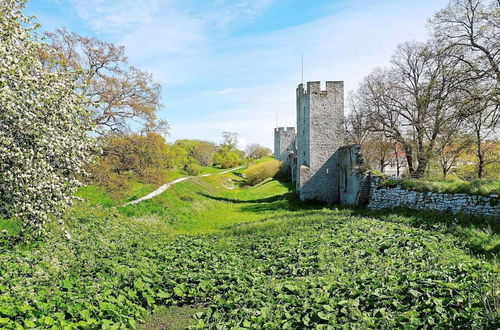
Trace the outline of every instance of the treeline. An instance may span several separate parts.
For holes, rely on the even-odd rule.
[[[160,96],[161,86],[153,80],[151,74],[130,65],[127,60],[124,47],[90,37],[83,36],[62,29],[45,34],[47,44],[55,52],[51,55],[65,69],[80,70],[85,73],[81,78],[82,94],[88,101],[94,125],[93,133],[97,138],[97,147],[93,160],[87,167],[89,175],[87,183],[100,185],[112,193],[127,189],[131,179],[147,183],[163,183],[168,180],[168,171],[174,169],[182,171],[187,175],[199,175],[203,166],[216,166],[222,168],[229,168],[242,165],[246,158],[259,158],[270,153],[270,150],[257,144],[250,145],[245,152],[238,149],[238,134],[233,132],[223,132],[223,142],[219,145],[212,142],[184,139],[171,144],[163,138],[168,134],[168,122],[157,118],[157,112],[161,107]]]
[[[216,166],[222,168],[229,168],[241,165],[247,157],[244,151],[238,149],[238,134],[233,132],[223,132],[223,142],[219,145],[212,142],[184,139],[171,144],[165,140],[169,127],[166,121],[157,118],[157,111],[162,107],[160,98],[161,86],[153,80],[151,74],[130,65],[127,60],[124,47],[90,37],[82,36],[64,29],[44,34],[51,49],[55,50],[56,59],[63,67],[81,70],[85,73],[82,78],[82,94],[89,100],[94,126],[93,134],[97,136],[98,148],[93,160],[87,167],[89,175],[87,183],[100,185],[112,193],[127,189],[131,179],[147,183],[159,184],[168,181],[168,171],[174,169],[182,171],[187,175],[199,175],[203,166]],[[260,152],[260,156],[271,153],[269,149],[254,144],[252,149],[247,149],[248,157],[253,158]]]
[[[105,188],[110,192],[117,193],[128,188],[131,180],[139,181],[145,183],[158,184],[167,182],[169,178],[169,171],[175,169],[192,176],[198,175],[203,172],[203,167],[217,167],[223,169],[231,168],[242,165],[249,160],[261,158],[270,154],[270,150],[257,144],[248,145],[246,152],[238,149],[238,134],[233,132],[223,132],[223,142],[219,144],[207,141],[187,139],[178,140],[173,143],[167,143],[163,136],[155,132],[146,132],[144,133],[113,134],[100,137],[99,142],[102,151],[88,167],[89,177],[89,183],[98,185]]]
[[[381,170],[393,165],[399,174],[414,178],[420,178],[435,174],[438,170],[444,178],[452,171],[464,179],[488,177],[498,179],[500,155],[500,146],[497,133],[500,113],[500,0],[451,0],[447,6],[438,12],[428,21],[431,36],[425,42],[408,41],[397,47],[388,66],[376,69],[363,79],[358,89],[350,95],[351,115],[345,120],[351,142],[361,144],[365,155],[371,165]]]

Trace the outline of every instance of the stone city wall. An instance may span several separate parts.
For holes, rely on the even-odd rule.
[[[417,210],[429,210],[446,211],[454,213],[463,213],[473,215],[482,215],[500,218],[500,200],[498,195],[491,195],[490,197],[474,195],[470,195],[462,193],[446,193],[420,192],[402,189],[400,186],[392,187],[380,187],[381,178],[376,177],[372,177],[371,182],[368,208],[375,210],[398,207],[406,207]]]

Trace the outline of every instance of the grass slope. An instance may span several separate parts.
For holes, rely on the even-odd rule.
[[[11,239],[0,240],[0,328],[128,328],[140,326],[151,329],[164,327],[275,328],[339,327],[348,325],[355,328],[430,327],[494,328],[498,326],[498,264],[495,259],[500,245],[498,224],[487,219],[405,211],[376,212],[298,204],[286,184],[273,180],[246,189],[239,175],[225,174],[181,182],[154,199],[136,205],[114,208],[110,197],[102,194],[73,208],[68,223],[74,238],[69,242],[56,233],[42,242],[24,244]]]
[[[486,180],[463,181],[461,180],[433,180],[431,181],[419,179],[392,179],[383,181],[381,185],[389,187],[401,186],[404,189],[425,192],[448,193],[463,193],[473,195],[489,196],[492,194],[500,195],[500,181]]]

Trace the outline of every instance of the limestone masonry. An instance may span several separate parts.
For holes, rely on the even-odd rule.
[[[303,84],[299,85],[296,91],[296,105],[297,127],[280,127],[274,129],[274,157],[284,163],[283,169],[296,184],[296,188],[301,200],[315,200],[328,203],[365,205],[372,209],[390,208],[400,206],[404,206],[415,209],[432,209],[500,217],[499,196],[484,197],[461,194],[442,194],[407,191],[400,188],[380,188],[381,179],[368,173],[359,145],[345,145],[346,137],[343,124],[344,120],[344,85],[342,81],[326,81],[326,90],[321,90],[321,82],[308,82],[305,89]]]
[[[338,166],[333,156],[338,149],[342,146],[345,138],[343,129],[344,111],[344,87],[342,81],[328,81],[326,85],[326,90],[321,90],[320,82],[308,82],[306,90],[301,83],[296,90],[296,103],[297,114],[296,163],[297,169],[296,184],[301,200],[318,200],[331,203],[339,203],[338,183],[339,179]]]
[[[293,153],[295,148],[295,139],[296,135],[294,127],[289,127],[285,128],[281,127],[279,128],[275,128],[274,135],[274,158],[283,162],[283,166],[285,171],[290,171],[290,157]]]
[[[447,193],[420,192],[402,189],[400,186],[390,188],[380,186],[380,178],[374,176],[371,181],[370,195],[368,208],[376,210],[379,209],[399,207],[406,207],[418,210],[432,210],[445,211],[453,213],[462,213],[474,215],[485,215],[500,218],[500,198],[496,195],[491,195],[490,197],[464,194],[465,193],[457,193],[453,194]]]
[[[325,90],[321,90],[321,82],[308,82],[305,89],[303,84],[299,85],[296,91],[297,132],[290,127],[286,129],[280,127],[275,129],[275,158],[284,162],[286,168],[290,168],[291,177],[295,182],[301,200],[317,200],[329,203],[353,203],[359,186],[358,177],[353,169],[362,164],[363,162],[359,152],[354,150],[352,146],[341,148],[344,144],[345,134],[343,126],[344,116],[344,86],[342,81],[327,81]]]

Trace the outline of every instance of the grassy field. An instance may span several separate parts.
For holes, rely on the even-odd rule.
[[[94,205],[113,206],[118,206],[137,199],[151,193],[163,184],[188,175],[177,169],[167,170],[165,182],[156,184],[148,184],[134,180],[128,180],[127,190],[121,191],[119,195],[111,195],[101,188],[93,185],[89,185],[79,190],[78,196],[88,201],[87,205],[94,206]],[[215,174],[226,170],[215,167],[206,166],[202,167],[202,171],[200,175],[205,174]]]
[[[247,187],[239,172],[187,180],[172,187],[160,196],[136,205],[117,207],[122,204],[95,187],[87,188],[80,193],[88,199],[71,209],[67,222],[73,237],[69,242],[55,232],[44,241],[27,244],[8,237],[0,241],[0,328],[122,328],[141,327],[146,329],[177,328],[288,328],[292,329],[313,327],[400,328],[439,327],[494,328],[499,326],[499,268],[497,258],[500,249],[499,222],[491,219],[401,210],[380,212],[297,203],[289,184],[270,179],[254,187]]]

